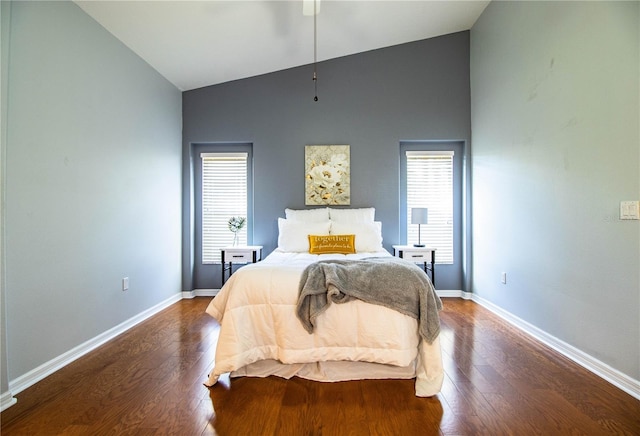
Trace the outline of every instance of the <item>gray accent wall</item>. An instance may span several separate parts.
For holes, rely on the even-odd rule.
[[[640,113],[639,2],[492,2],[471,30],[471,76],[473,151],[473,293],[634,379],[640,381],[640,221],[619,221],[620,200],[640,200]],[[507,272],[507,284],[501,284],[501,272]]]
[[[183,92],[183,183],[184,187],[183,228],[183,290],[220,287],[220,267],[212,265],[201,274],[194,274],[193,159],[193,144],[238,142],[253,144],[254,168],[254,222],[253,243],[265,246],[265,255],[277,246],[277,217],[283,217],[285,208],[304,208],[304,146],[318,144],[349,144],[351,156],[351,207],[376,207],[376,219],[383,222],[384,247],[391,251],[391,245],[402,242],[399,227],[400,143],[404,141],[460,141],[468,145],[470,138],[469,31],[449,35],[322,62],[318,66],[318,102],[313,102],[314,92],[311,65],[191,91]],[[459,273],[437,274],[438,289],[460,289]]]
[[[71,2],[13,2],[8,18],[2,1],[3,123],[3,189],[4,261],[2,331],[3,351],[3,392],[12,381],[160,303],[180,297],[181,227],[181,92]],[[11,21],[9,44],[5,47],[5,22]],[[129,291],[122,292],[122,278],[130,277]],[[8,58],[8,83],[5,89],[5,62]],[[7,101],[7,118],[3,117],[5,97]]]

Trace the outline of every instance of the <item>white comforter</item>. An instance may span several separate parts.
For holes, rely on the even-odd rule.
[[[355,300],[345,304],[334,304],[317,318],[317,326],[313,334],[308,334],[295,314],[300,276],[308,264],[323,259],[360,259],[368,257],[391,256],[388,252],[346,255],[313,255],[306,253],[287,253],[276,250],[261,262],[245,266],[233,274],[207,308],[207,313],[217,319],[221,326],[214,366],[206,385],[213,386],[221,374],[234,371],[236,375],[261,375],[276,374],[284,376],[296,375],[317,380],[332,381],[360,378],[416,377],[416,396],[434,396],[442,387],[443,373],[439,337],[430,345],[419,337],[417,320],[388,308]],[[343,362],[371,362],[382,365],[361,364],[330,366]],[[270,369],[282,365],[293,369],[284,372]],[[401,375],[395,375],[394,369],[406,369]],[[266,370],[259,365],[272,362]],[[322,362],[329,366],[318,370]],[[389,370],[389,375],[385,377],[385,368]],[[361,373],[363,369],[372,373]]]

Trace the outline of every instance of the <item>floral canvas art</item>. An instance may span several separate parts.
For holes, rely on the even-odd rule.
[[[305,150],[305,205],[350,205],[350,145],[306,145]]]

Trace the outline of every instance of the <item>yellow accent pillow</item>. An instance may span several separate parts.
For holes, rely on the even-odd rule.
[[[350,234],[348,235],[308,235],[309,243],[309,253],[314,254],[327,254],[331,253],[346,254],[356,253],[355,246],[355,234]]]

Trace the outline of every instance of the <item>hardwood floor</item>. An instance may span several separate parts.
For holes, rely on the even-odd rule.
[[[415,398],[413,380],[358,381],[338,383],[319,383],[296,378],[285,380],[274,377],[223,379],[210,390],[202,384],[213,361],[218,327],[216,322],[204,313],[209,297],[181,301],[138,326],[17,395],[18,403],[1,414],[3,435],[252,435],[640,435],[640,402],[520,332],[475,303],[458,299],[444,299],[441,336],[446,374],[442,392],[433,398]]]

